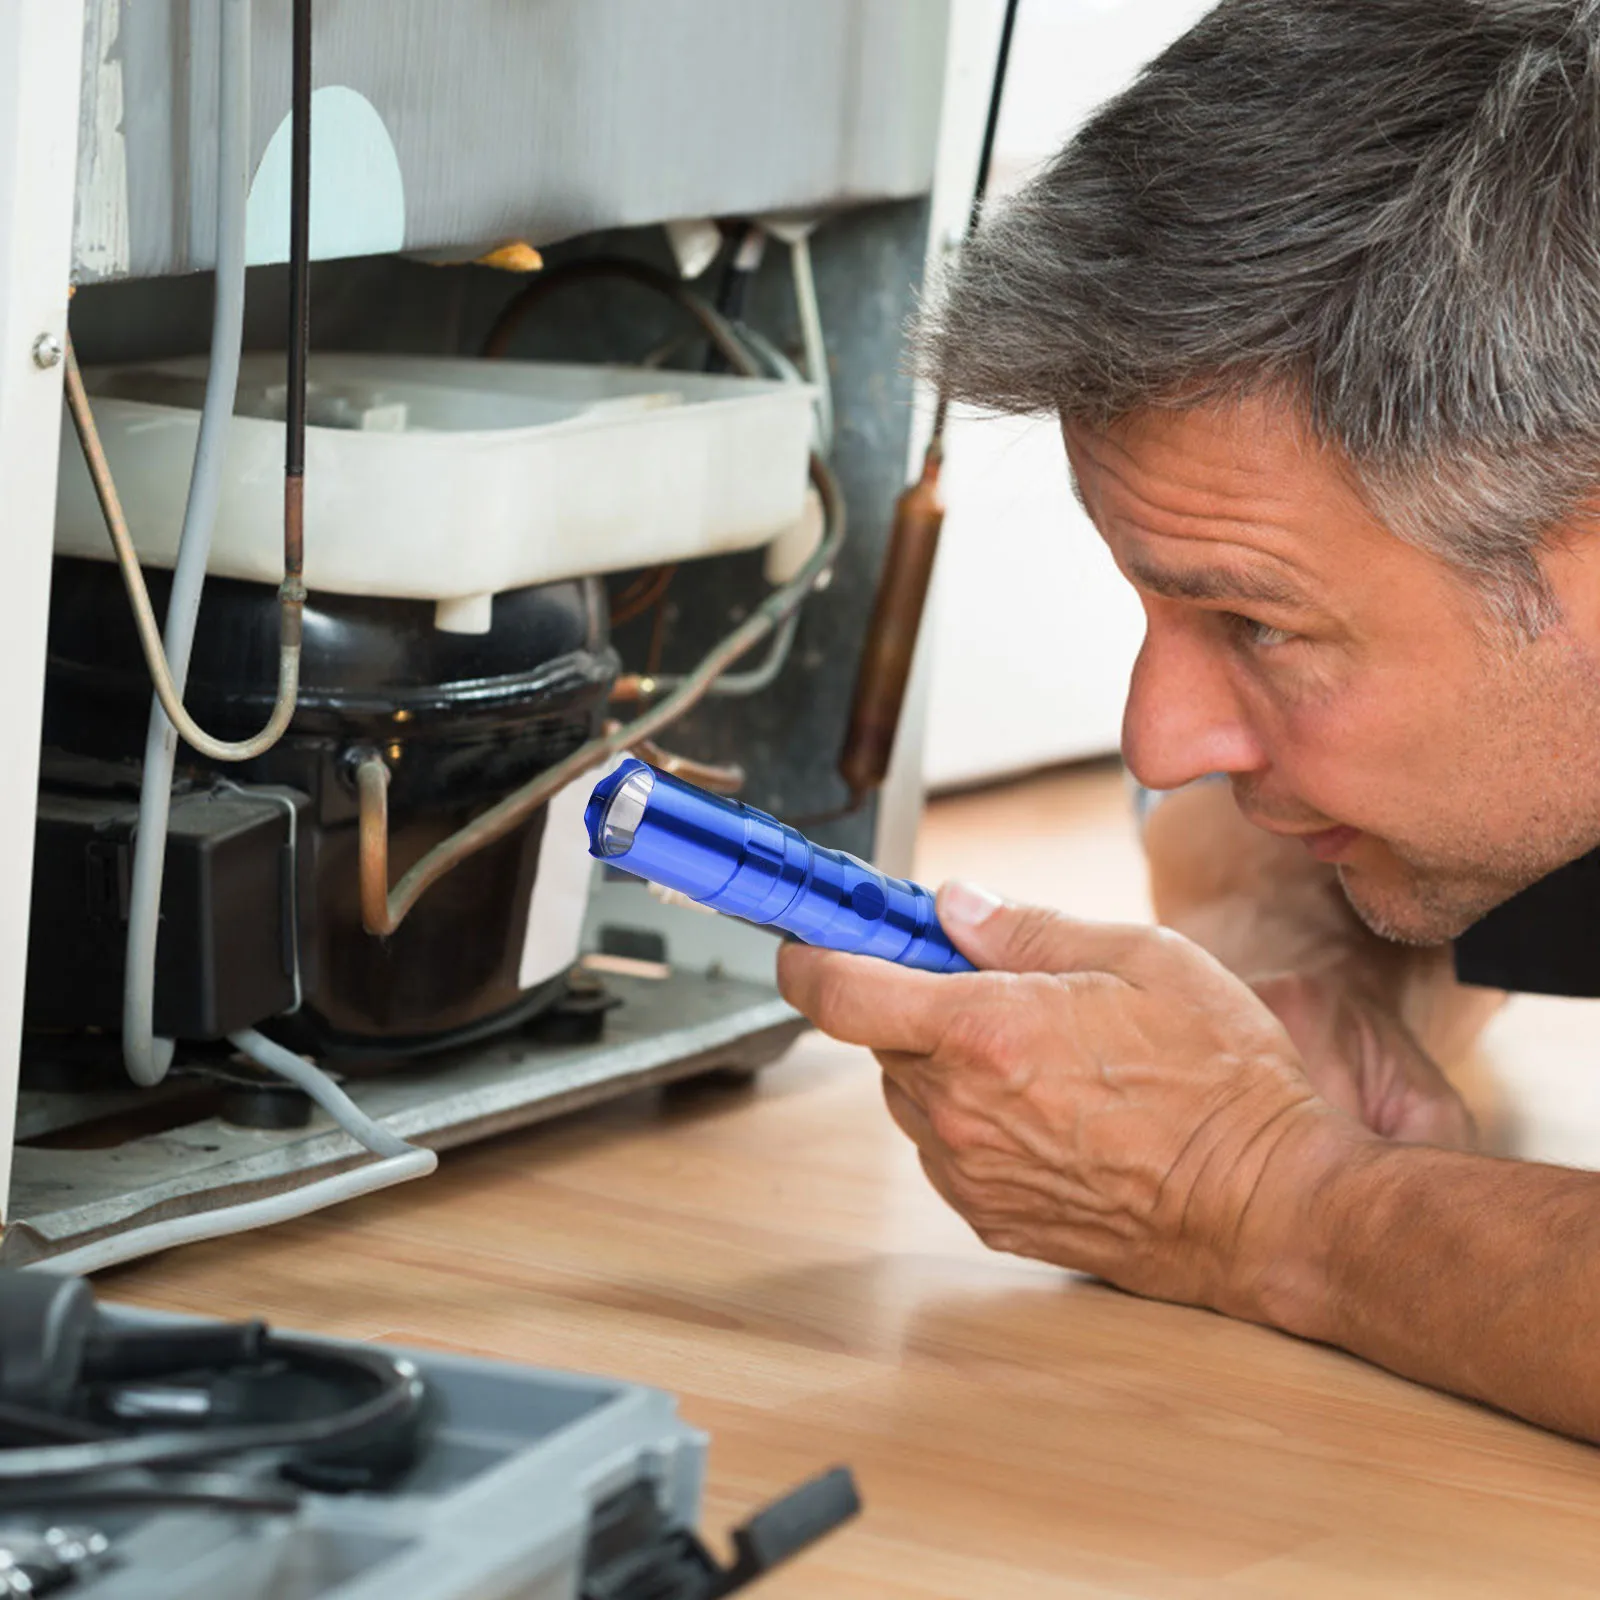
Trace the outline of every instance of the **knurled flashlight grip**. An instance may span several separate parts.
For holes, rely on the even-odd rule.
[[[786,931],[808,944],[876,957],[923,970],[942,973],[971,971],[973,966],[953,947],[937,920],[933,895],[920,885],[884,875],[848,853],[816,845],[788,825],[748,805],[711,794],[630,758],[596,786],[585,813],[592,855],[625,872],[673,889],[718,911]]]

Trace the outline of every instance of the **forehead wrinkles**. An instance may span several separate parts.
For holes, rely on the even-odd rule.
[[[1091,506],[1104,520],[1133,531],[1239,547],[1284,560],[1302,553],[1303,537],[1297,538],[1292,526],[1299,508],[1283,475],[1249,460],[1220,430],[1213,435],[1219,448],[1215,455],[1176,447],[1142,429],[1140,437],[1125,441],[1117,431],[1093,432],[1070,429],[1073,450],[1097,481],[1079,485],[1080,497],[1101,502]],[[1103,490],[1114,488],[1116,504],[1106,505]]]

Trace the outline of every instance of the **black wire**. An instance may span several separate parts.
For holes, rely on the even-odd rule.
[[[47,1440],[59,1443],[93,1444],[99,1441],[118,1437],[112,1430],[73,1418],[8,1402],[0,1402],[0,1450],[19,1447],[9,1442],[13,1436],[20,1435],[31,1440]]]
[[[732,250],[721,278],[714,304],[717,312],[731,323],[737,323],[743,316],[750,283],[757,268],[742,265],[747,250],[753,250],[759,263],[761,230],[758,224],[741,223],[734,238]],[[711,374],[726,372],[728,368],[727,356],[713,344],[707,353],[704,370]]]
[[[367,1347],[329,1347],[318,1342],[274,1337],[267,1342],[265,1358],[281,1358],[348,1384],[355,1375],[376,1386],[376,1393],[333,1415],[280,1424],[244,1425],[202,1432],[169,1431],[137,1436],[0,1450],[0,1498],[12,1493],[15,1485],[36,1479],[65,1480],[127,1469],[172,1467],[248,1452],[303,1453],[353,1450],[414,1423],[424,1402],[424,1386],[412,1364]]]
[[[740,376],[760,376],[760,368],[725,319],[674,276],[636,257],[585,257],[552,267],[536,276],[503,307],[484,342],[481,353],[487,358],[502,358],[527,315],[550,294],[566,286],[593,279],[629,280],[668,300],[696,324]]]
[[[289,313],[286,417],[285,472],[292,477],[304,476],[307,378],[309,351],[309,258],[312,65],[312,0],[294,0],[292,29],[291,146],[291,186],[289,242]]]
[[[142,1327],[98,1328],[86,1342],[80,1373],[83,1380],[92,1383],[111,1381],[120,1384],[204,1370],[261,1365],[272,1332],[263,1320],[254,1319],[245,1323],[202,1323],[192,1327]]]
[[[991,90],[973,197],[969,213],[967,232],[973,231],[977,226],[987,191],[1002,108],[1010,54],[1020,0],[1007,0]]]
[[[978,226],[987,193],[1002,109],[1010,55],[1021,0],[1007,0],[997,54],[972,200],[963,237],[969,237]],[[936,443],[942,439],[948,412],[948,400],[941,392],[937,399],[931,438]]]

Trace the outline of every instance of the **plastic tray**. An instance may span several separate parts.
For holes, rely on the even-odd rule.
[[[487,596],[526,585],[762,546],[803,515],[812,395],[807,386],[731,377],[613,367],[375,355],[318,354],[311,359],[306,489],[306,579],[313,590],[443,601],[469,619],[475,606],[487,620]],[[187,359],[87,372],[98,426],[140,556],[158,567],[174,562],[197,433],[205,361]],[[269,355],[244,358],[210,568],[217,575],[276,584],[281,576],[283,359]],[[71,426],[64,421],[56,541],[59,553],[110,560],[109,542]]]

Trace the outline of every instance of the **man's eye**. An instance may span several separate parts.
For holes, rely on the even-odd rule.
[[[1227,613],[1226,620],[1243,643],[1254,648],[1268,649],[1288,643],[1296,637],[1293,633],[1239,614]]]

